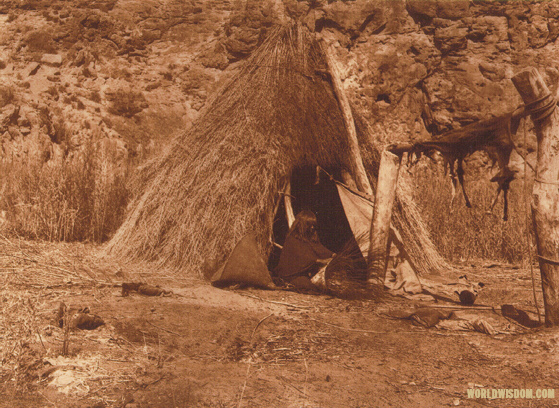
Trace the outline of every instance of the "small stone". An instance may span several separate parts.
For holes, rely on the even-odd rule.
[[[423,18],[433,18],[437,16],[437,3],[433,1],[410,0],[406,4],[409,13],[414,16],[420,16]]]
[[[43,54],[41,60],[42,63],[53,66],[58,67],[62,64],[62,56],[59,54]]]
[[[31,124],[29,120],[26,116],[20,116],[17,120],[17,125],[21,127],[30,127],[31,125]]]
[[[30,62],[24,71],[26,77],[27,76],[31,76],[36,74],[40,68],[41,66],[39,63],[35,62],[31,62],[31,64]]]

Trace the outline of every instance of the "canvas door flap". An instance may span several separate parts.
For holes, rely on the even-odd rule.
[[[336,182],[336,185],[341,202],[349,224],[354,236],[365,259],[367,259],[370,241],[369,236],[371,222],[372,220],[374,203],[370,201],[350,190],[340,183]]]
[[[271,288],[275,288],[265,262],[259,252],[255,233],[249,233],[237,244],[226,262],[214,275],[211,279],[212,286],[224,286],[235,283],[242,283],[258,287]]]

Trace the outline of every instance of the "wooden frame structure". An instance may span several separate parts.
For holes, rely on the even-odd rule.
[[[454,183],[460,182],[468,207],[469,203],[463,183],[463,175],[462,162],[465,157],[478,150],[485,150],[499,165],[499,173],[490,180],[498,183],[497,196],[492,204],[493,208],[500,192],[504,195],[504,220],[507,220],[507,193],[510,183],[514,178],[514,173],[508,168],[511,152],[515,147],[512,140],[512,134],[516,133],[521,118],[529,115],[534,123],[538,145],[536,173],[532,196],[532,214],[540,267],[544,300],[546,326],[559,326],[559,113],[556,108],[557,100],[551,93],[537,70],[533,68],[519,73],[511,79],[523,100],[525,105],[505,115],[482,121],[448,132],[437,140],[407,144],[392,145],[387,147],[382,157],[376,194],[373,220],[371,226],[371,245],[369,255],[369,278],[383,276],[386,268],[385,258],[389,240],[387,230],[391,218],[399,170],[404,152],[408,154],[408,159],[413,161],[422,155],[437,151],[442,154],[449,168]]]

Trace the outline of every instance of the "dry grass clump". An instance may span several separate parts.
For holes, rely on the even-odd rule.
[[[115,148],[110,146],[104,148],[89,142],[83,150],[65,158],[42,163],[31,159],[23,160],[18,159],[6,160],[0,163],[0,172],[2,176],[0,183],[0,210],[4,211],[8,222],[3,224],[3,229],[8,233],[34,239],[101,242],[107,240],[120,225],[123,219],[130,193],[127,183],[130,166],[117,160],[118,153]]]
[[[0,395],[8,395],[27,391],[30,384],[29,380],[36,376],[37,369],[41,368],[43,355],[47,352],[37,342],[40,335],[41,325],[41,318],[39,314],[40,306],[35,293],[9,290],[5,287],[0,287]]]
[[[68,284],[78,284],[82,285],[94,283],[104,284],[115,276],[115,272],[121,270],[121,266],[110,259],[98,257],[94,247],[88,244],[70,243],[55,243],[44,241],[32,241],[14,238],[9,239],[0,234],[0,275],[2,279],[2,284],[11,287],[37,288],[41,289],[59,287]]]
[[[329,293],[337,297],[345,299],[373,299],[378,300],[384,298],[384,290],[377,285],[371,285],[367,284],[367,263],[362,254],[357,242],[361,242],[365,237],[361,236],[356,239],[350,239],[334,257],[327,267],[325,272],[326,284]]]
[[[473,208],[466,208],[462,192],[458,189],[454,204],[451,207],[451,185],[450,180],[440,167],[421,171],[413,171],[414,198],[420,207],[425,221],[438,248],[444,256],[453,261],[462,261],[488,259],[516,262],[528,257],[528,244],[526,233],[531,234],[531,224],[526,228],[527,209],[525,203],[523,180],[514,181],[509,192],[509,200],[508,221],[503,221],[503,201],[502,194],[492,213],[488,212],[495,196],[497,185],[488,181],[489,176],[474,180],[466,180],[466,189]],[[528,193],[532,190],[531,181],[528,181]],[[531,199],[531,193],[527,200]]]
[[[140,112],[148,106],[145,98],[142,92],[132,90],[132,89],[120,88],[113,92],[107,92],[105,95],[110,104],[109,105],[109,112],[113,114],[130,118]]]
[[[77,243],[55,243],[17,239],[7,239],[0,234],[0,395],[8,397],[10,402],[19,402],[21,396],[34,398],[39,390],[65,372],[70,372],[71,384],[55,385],[59,390],[67,386],[66,392],[76,395],[88,390],[87,397],[107,400],[105,395],[96,393],[108,385],[119,385],[133,378],[133,368],[124,371],[121,364],[116,367],[108,361],[112,358],[122,358],[123,352],[133,357],[135,361],[148,361],[147,352],[141,353],[129,343],[123,344],[109,343],[99,351],[98,339],[89,340],[90,331],[74,330],[67,332],[58,326],[57,312],[60,301],[73,308],[93,305],[84,300],[89,296],[105,298],[111,293],[114,280],[126,276],[132,279],[141,279],[134,266],[131,271],[124,271],[110,259],[97,256],[95,246]],[[107,334],[112,339],[119,339],[110,326],[95,330],[95,336]],[[65,344],[70,356],[62,357]],[[146,266],[141,271],[150,269]]]

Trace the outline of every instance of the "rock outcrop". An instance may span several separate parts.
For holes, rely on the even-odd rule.
[[[514,109],[521,102],[509,78],[528,65],[537,67],[554,91],[559,77],[559,2],[446,1],[440,0],[377,1],[363,0],[346,1],[246,0],[137,1],[97,0],[85,1],[5,0],[0,7],[0,134],[3,154],[26,154],[29,135],[45,134],[53,145],[64,144],[64,153],[77,148],[90,139],[114,138],[131,155],[155,145],[160,145],[194,120],[207,99],[225,78],[262,42],[271,26],[290,19],[298,19],[330,43],[343,67],[342,78],[353,105],[369,121],[378,137],[386,142],[432,138],[447,130]]]

